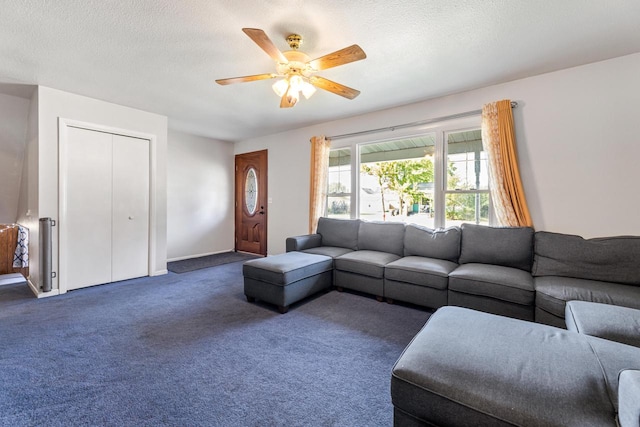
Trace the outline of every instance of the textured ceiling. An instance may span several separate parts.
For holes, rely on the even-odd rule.
[[[0,0],[0,91],[3,83],[38,84],[168,116],[171,128],[224,140],[234,141],[377,110],[619,56],[640,51],[640,0],[422,0],[410,1],[388,0],[263,0]],[[289,49],[284,37],[294,31],[305,37],[301,50],[315,58],[356,43],[368,54],[365,60],[323,71],[317,74],[361,91],[361,96],[351,101],[321,90],[309,100],[302,99],[293,109],[280,109],[269,80],[226,86],[215,85],[214,79],[273,72],[274,62],[240,30],[244,27],[262,28],[282,51]]]

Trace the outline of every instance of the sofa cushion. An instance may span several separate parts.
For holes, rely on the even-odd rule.
[[[405,229],[404,244],[404,256],[417,256],[429,258],[434,258],[451,261],[457,263],[460,252],[460,246],[461,232],[458,227],[452,227],[445,229],[433,229],[413,224],[408,224]]]
[[[636,370],[626,369],[619,373],[618,400],[619,404],[618,413],[618,422],[621,427],[638,427],[640,424],[640,394],[640,370]]]
[[[534,230],[529,227],[491,227],[464,223],[461,227],[461,253],[459,259],[459,264],[476,263],[491,264],[516,268],[530,272],[533,258],[533,242]]]
[[[430,425],[512,425],[527,426],[560,425],[585,426],[615,426],[616,409],[609,396],[617,398],[617,372],[622,368],[640,366],[640,349],[562,330],[557,328],[456,307],[443,307],[436,312],[404,351],[392,370],[391,389],[392,401],[395,407]]]
[[[402,257],[404,253],[404,237],[405,223],[381,222],[365,222],[363,221],[360,226],[358,236],[358,249],[363,249],[367,250],[391,253]]]
[[[528,272],[515,268],[493,265],[472,263],[461,265],[449,274],[449,290],[469,294],[489,297],[522,305],[533,305],[535,300],[535,293],[532,276]]]
[[[535,237],[535,253],[534,264],[532,272],[534,276],[559,276],[620,283],[625,284],[640,285],[640,263],[638,259],[640,255],[640,237],[623,236],[603,238],[585,239],[579,236],[547,232],[536,232]]]
[[[640,310],[631,308],[605,304],[574,300],[567,302],[565,310],[565,317],[566,325],[568,330],[588,335],[606,339],[637,347],[640,347]]]
[[[387,264],[401,258],[397,255],[384,252],[365,250],[358,250],[341,256],[335,259],[335,269],[376,278],[384,278],[384,269]]]
[[[536,306],[543,310],[561,318],[565,317],[565,305],[567,301],[578,300],[617,305],[640,309],[640,287],[628,285],[623,285],[606,282],[572,278],[550,276],[534,277],[534,284],[536,291]]]
[[[276,285],[284,286],[294,282],[332,270],[333,264],[330,257],[293,251],[273,256],[248,261],[243,264],[243,277],[258,280]]]
[[[449,273],[455,269],[458,265],[450,261],[440,259],[428,258],[416,256],[407,256],[390,263],[385,266],[385,278],[402,282],[439,289],[447,289]]]
[[[336,258],[347,253],[352,252],[352,250],[347,248],[340,247],[326,246],[317,247],[306,249],[302,252],[321,255],[329,256],[332,258]]]
[[[357,219],[353,220],[341,219],[337,219],[321,217],[318,222],[317,231],[322,237],[322,245],[327,246],[342,247],[354,250],[358,250],[358,233],[361,221]]]

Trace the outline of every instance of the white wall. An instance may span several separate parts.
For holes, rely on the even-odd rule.
[[[168,205],[167,216],[167,255],[169,260],[176,260],[233,250],[234,246],[234,161],[233,144],[174,131],[168,131],[168,160],[167,171],[168,175],[167,196]]]
[[[23,166],[23,160],[25,155],[27,124],[30,100],[23,98],[0,93],[0,219],[0,223],[12,223],[17,222],[19,197]]]
[[[239,142],[234,145],[236,154],[268,149],[268,174],[267,237],[268,241],[267,254],[271,255],[284,252],[285,238],[297,234],[306,234],[308,229],[309,191],[310,136],[314,134],[308,129],[259,138],[250,142]]]
[[[38,156],[38,188],[39,194],[37,207],[28,206],[27,209],[34,211],[41,217],[49,217],[58,221],[58,119],[63,118],[153,135],[157,137],[155,160],[151,166],[156,175],[155,204],[151,208],[155,213],[156,222],[155,233],[155,246],[152,250],[156,256],[151,260],[152,274],[161,274],[166,272],[167,237],[167,169],[167,117],[73,94],[50,88],[38,86],[38,115],[39,119]],[[53,266],[57,271],[58,259],[58,227],[53,231]],[[58,289],[57,280],[53,280],[53,288]]]
[[[39,193],[38,188],[38,179],[39,175],[38,168],[39,161],[38,156],[38,91],[34,90],[30,100],[27,123],[25,156],[23,163],[17,217],[17,222],[25,226],[29,229],[29,279],[33,285],[40,283],[40,277],[39,268],[40,264],[39,255],[39,234],[38,197]]]
[[[284,253],[286,236],[307,233],[310,139],[313,135],[336,135],[407,123],[480,109],[484,103],[510,98],[520,104],[514,111],[519,159],[522,177],[535,229],[576,234],[586,237],[627,234],[640,235],[640,224],[637,220],[640,204],[635,186],[640,180],[640,169],[636,165],[640,156],[640,94],[637,77],[640,73],[640,53],[409,105],[278,134],[241,141],[235,144],[235,154],[264,149],[269,149],[269,195],[274,201],[269,205],[268,254]]]

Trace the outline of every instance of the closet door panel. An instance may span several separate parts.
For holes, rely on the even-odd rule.
[[[112,227],[111,216],[112,170],[111,165],[112,151],[111,134],[70,127],[68,133],[66,160],[67,164],[65,200],[66,222],[66,244],[67,251],[65,255],[67,290],[111,282]]]
[[[113,203],[112,262],[112,281],[118,281],[148,275],[149,231],[149,141],[142,139],[117,135],[113,135]]]

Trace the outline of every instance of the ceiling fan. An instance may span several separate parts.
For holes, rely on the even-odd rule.
[[[276,73],[270,73],[222,79],[215,80],[218,84],[223,85],[269,79],[282,78],[272,86],[277,95],[281,97],[280,108],[292,108],[298,101],[301,93],[308,99],[319,88],[352,100],[359,95],[359,91],[316,75],[316,72],[367,58],[365,52],[356,44],[312,60],[304,53],[298,50],[302,42],[302,36],[295,34],[291,34],[286,38],[291,50],[282,52],[276,47],[263,30],[243,27],[242,31],[247,35],[276,62]]]

